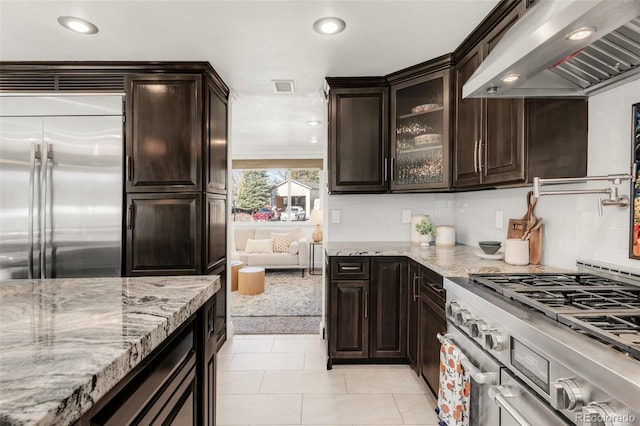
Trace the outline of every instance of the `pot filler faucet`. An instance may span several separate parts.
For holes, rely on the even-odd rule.
[[[617,206],[621,208],[626,208],[629,204],[629,198],[625,195],[620,196],[619,191],[617,186],[613,186],[608,188],[598,189],[562,190],[548,190],[546,191],[541,189],[543,185],[552,185],[578,183],[582,183],[592,181],[609,181],[614,185],[619,185],[624,181],[631,181],[635,182],[636,170],[636,165],[634,165],[632,174],[616,174],[604,176],[590,176],[574,178],[552,178],[546,179],[538,177],[533,177],[533,193],[534,197],[538,198],[545,195],[586,194],[606,194],[609,198],[598,198],[598,212],[601,217],[603,214],[602,206]]]

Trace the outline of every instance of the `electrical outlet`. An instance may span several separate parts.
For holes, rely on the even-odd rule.
[[[402,223],[409,224],[407,223],[411,223],[412,210],[404,209],[402,211]]]
[[[503,229],[503,211],[501,210],[497,210],[495,216],[495,225],[497,229]]]
[[[339,224],[341,221],[341,214],[340,210],[336,210],[338,209],[334,210],[331,210],[331,223],[335,224]]]

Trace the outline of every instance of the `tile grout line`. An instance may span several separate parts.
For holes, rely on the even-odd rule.
[[[263,394],[261,392],[264,381],[266,370],[262,370],[262,373],[260,381],[260,385],[259,385],[257,394],[259,395]]]
[[[397,410],[399,414],[403,424],[407,424],[401,411],[395,396],[396,395],[392,393],[391,395]]]

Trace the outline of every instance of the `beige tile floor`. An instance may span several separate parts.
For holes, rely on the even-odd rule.
[[[217,356],[217,425],[437,425],[438,421],[434,411],[435,401],[423,382],[405,365],[334,365],[333,370],[327,371],[324,356],[324,341],[317,335],[239,335],[227,341]]]

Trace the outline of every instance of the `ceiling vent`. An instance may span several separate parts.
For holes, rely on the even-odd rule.
[[[276,93],[294,93],[294,84],[293,80],[273,80],[274,88]]]

